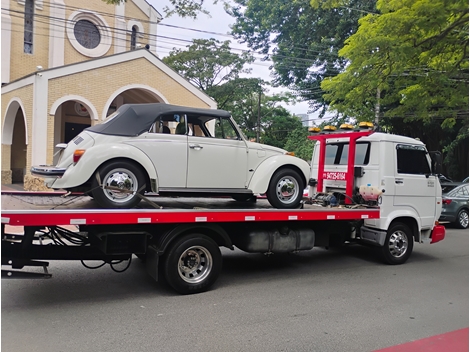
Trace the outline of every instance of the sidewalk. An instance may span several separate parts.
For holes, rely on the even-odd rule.
[[[14,193],[29,193],[37,195],[44,194],[63,194],[67,192],[63,190],[57,190],[37,191],[26,191],[24,188],[24,184],[22,183],[16,183],[12,184],[1,184],[1,192],[5,194]]]
[[[2,184],[1,187],[1,191],[24,191],[24,185],[21,183],[16,183],[14,184]]]

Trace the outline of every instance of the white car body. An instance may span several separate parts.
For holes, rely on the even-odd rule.
[[[165,107],[166,119],[172,112],[171,107],[179,108],[178,113],[185,118],[188,133],[184,134],[169,134],[147,131],[133,136],[105,134],[90,128],[83,131],[65,146],[57,166],[37,166],[32,168],[32,174],[45,177],[45,183],[49,188],[70,190],[82,188],[94,180],[101,166],[113,160],[137,164],[144,171],[145,177],[149,182],[144,190],[161,194],[194,195],[220,194],[229,195],[251,195],[267,192],[274,173],[283,168],[294,170],[301,178],[298,192],[302,193],[310,173],[310,168],[306,161],[287,154],[286,150],[247,141],[231,117],[224,116],[219,122],[233,128],[232,137],[216,138],[217,132],[211,131],[207,122],[207,130],[194,135],[199,126],[189,124],[194,109],[202,114],[228,113],[221,110],[208,110],[177,107],[164,104],[138,104],[141,105]],[[73,156],[77,149],[85,151],[78,161],[74,163]],[[49,177],[48,172],[65,170],[62,175]],[[184,109],[188,109],[188,114],[184,115]]]

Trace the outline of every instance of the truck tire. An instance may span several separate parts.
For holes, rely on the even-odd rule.
[[[283,209],[293,209],[298,208],[303,197],[303,182],[297,171],[290,169],[282,169],[276,171],[270,181],[266,195],[269,202],[274,208]]]
[[[414,239],[410,228],[405,224],[400,222],[396,222],[391,224],[387,232],[384,244],[380,249],[382,258],[387,264],[393,265],[397,265],[405,263],[411,255],[413,249]]]
[[[92,181],[92,196],[99,205],[104,208],[115,208],[128,209],[137,205],[141,200],[137,193],[143,194],[145,190],[145,178],[140,168],[134,164],[121,161],[116,161],[102,165],[97,171]],[[133,193],[125,193],[118,190],[106,189],[106,186],[114,187],[120,189],[132,192]]]
[[[201,234],[192,234],[184,236],[168,248],[168,252],[163,259],[163,274],[168,284],[176,291],[181,294],[189,294],[203,292],[210,288],[216,281],[220,273],[222,265],[222,256],[219,247],[213,240],[206,236]]]
[[[461,209],[458,214],[457,217],[457,221],[456,219],[455,224],[458,228],[462,229],[464,229],[468,228],[469,224],[469,217],[468,210],[466,209]]]

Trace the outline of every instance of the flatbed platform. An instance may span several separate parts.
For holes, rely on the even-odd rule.
[[[134,209],[101,209],[91,197],[71,195],[67,197],[57,194],[38,194],[21,192],[21,194],[1,194],[2,208],[1,220],[2,224],[21,226],[87,225],[110,224],[147,224],[213,222],[299,221],[318,220],[348,220],[373,219],[381,217],[379,208],[359,207],[355,208],[326,207],[305,204],[302,209],[281,210],[272,208],[266,199],[259,199],[255,202],[238,202],[230,198],[223,198],[147,197],[153,204],[143,201]]]

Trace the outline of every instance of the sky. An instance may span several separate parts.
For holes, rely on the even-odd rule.
[[[231,49],[235,52],[241,52],[235,49],[248,50],[247,47],[239,43],[229,35],[230,31],[230,25],[236,21],[224,11],[222,4],[213,5],[211,1],[205,1],[205,8],[210,11],[210,17],[204,14],[200,14],[197,19],[181,18],[176,15],[166,18],[163,9],[165,5],[169,5],[168,1],[164,0],[146,0],[164,17],[158,28],[157,51],[161,59],[164,57],[174,48],[183,49],[191,42],[185,42],[197,38],[201,38],[205,39],[214,38],[220,41],[232,40]],[[257,60],[249,66],[252,70],[251,77],[260,78],[267,81],[272,81],[269,69],[270,62],[263,62]],[[284,107],[294,114],[306,114],[308,110],[308,105],[305,101],[294,105],[284,105]],[[286,88],[273,88],[270,93],[279,93],[286,90]],[[174,28],[170,26],[184,27],[185,29]],[[205,33],[200,31],[213,32],[211,33]]]

